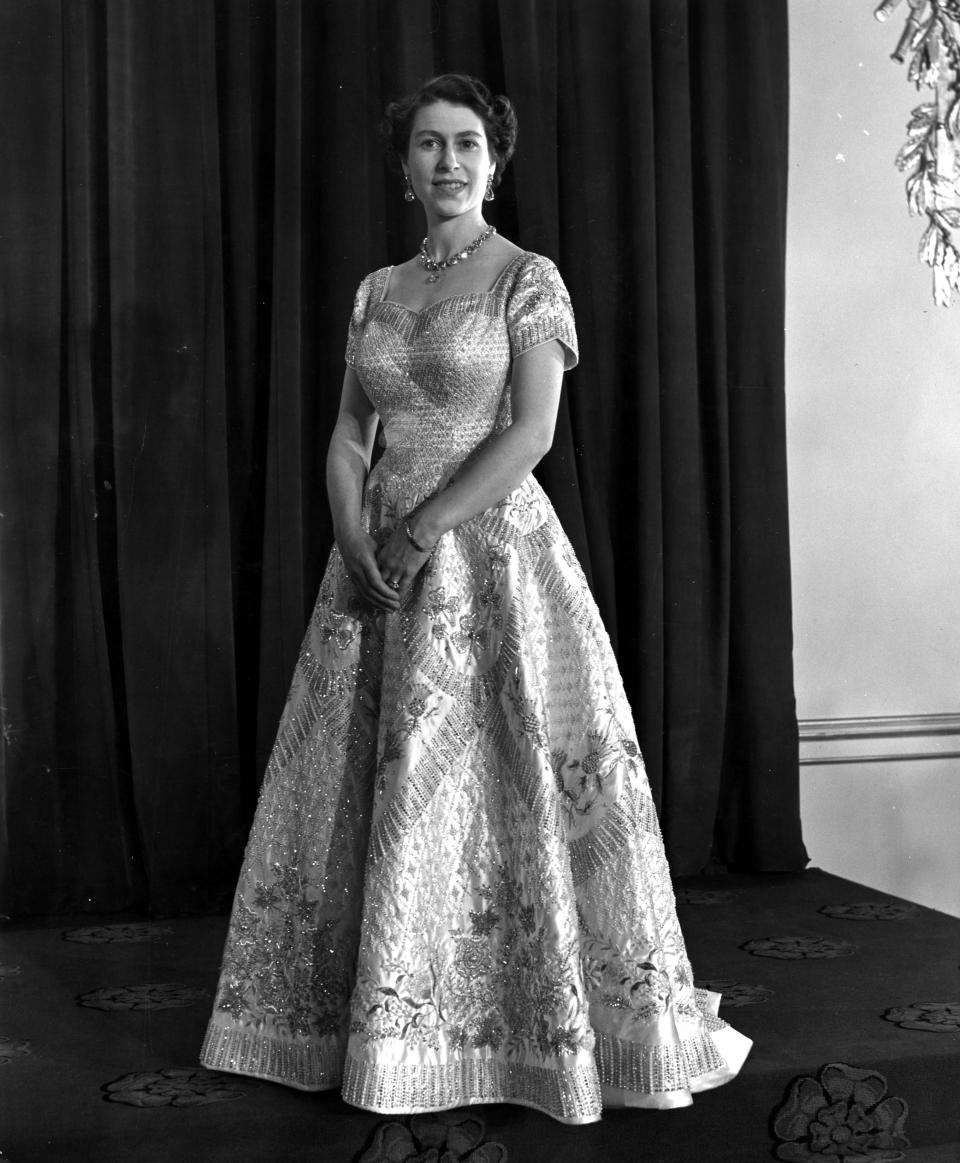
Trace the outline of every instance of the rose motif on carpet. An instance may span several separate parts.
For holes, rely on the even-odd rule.
[[[889,1009],[883,1015],[886,1020],[892,1022],[905,1029],[928,1032],[947,1033],[960,1033],[960,1002],[915,1002],[911,1005]]]
[[[904,902],[890,901],[875,902],[854,902],[826,905],[818,910],[820,914],[836,919],[856,921],[900,921],[914,918],[919,911],[917,906]]]
[[[393,1120],[379,1124],[375,1129],[369,1145],[356,1159],[356,1163],[507,1163],[507,1150],[501,1143],[485,1140],[485,1124],[476,1114],[463,1115],[453,1111],[411,1116],[408,1123]]]
[[[695,981],[695,987],[709,991],[721,994],[721,1008],[728,1007],[736,1008],[767,1003],[774,995],[774,991],[764,986],[744,983],[721,979],[705,981]]]
[[[239,1099],[248,1094],[252,1084],[234,1077],[200,1068],[170,1068],[155,1072],[138,1072],[125,1075],[102,1087],[104,1100],[142,1108],[166,1106],[182,1107],[203,1105]]]
[[[783,1103],[773,1114],[772,1127],[777,1143],[774,1155],[787,1163],[806,1163],[853,1159],[875,1163],[894,1163],[905,1158],[904,1150],[911,1145],[903,1130],[908,1110],[905,1100],[887,1095],[887,1081],[879,1072],[842,1063],[831,1063],[822,1067],[817,1077],[806,1075],[795,1078],[788,1086]]]
[[[805,936],[779,936],[750,940],[739,947],[754,956],[782,959],[830,959],[851,956],[858,950],[858,946],[848,942],[826,938]]]
[[[5,1035],[0,1034],[0,1065],[7,1065],[16,1058],[24,1057],[32,1053],[32,1045],[29,1041],[21,1040]]]
[[[133,923],[102,926],[91,926],[64,931],[61,937],[65,940],[82,943],[143,943],[160,936],[168,936],[174,934],[171,928],[161,928],[148,923]]]
[[[114,987],[106,987],[89,992],[77,998],[77,1004],[85,1007],[108,1011],[121,1010],[156,1010],[188,1007],[211,996],[207,990],[177,983],[133,985]]]
[[[699,906],[710,906],[730,903],[738,894],[731,890],[705,890],[689,888],[677,888],[675,892],[676,903]]]

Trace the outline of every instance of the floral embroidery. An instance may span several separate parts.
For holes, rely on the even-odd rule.
[[[478,936],[486,936],[490,934],[495,927],[502,919],[498,913],[493,909],[489,909],[483,912],[470,911],[470,915],[472,932]]]
[[[538,496],[532,492],[518,488],[510,497],[504,507],[507,519],[525,531],[538,527],[542,523],[544,515]]]
[[[325,579],[319,593],[313,616],[317,637],[322,645],[334,644],[341,652],[349,650],[367,630],[371,612],[352,591],[346,601],[346,613],[334,609],[334,591],[329,579]]]
[[[216,1005],[218,1010],[229,1013],[235,1021],[239,1021],[247,1009],[247,1002],[244,989],[237,980],[223,981],[218,994]]]
[[[451,618],[455,616],[460,606],[460,597],[456,594],[447,595],[446,589],[441,586],[429,589],[423,612],[434,621],[441,618]],[[445,633],[442,627],[440,633]]]
[[[480,1020],[472,1039],[472,1044],[478,1048],[489,1047],[494,1050],[499,1050],[504,1038],[504,1032],[498,1017],[493,1013],[487,1013]]]
[[[255,886],[252,900],[255,908],[265,911],[268,909],[275,908],[281,903],[282,896],[275,885],[266,886],[263,882],[258,881]]]
[[[487,976],[492,968],[491,950],[487,942],[482,938],[460,937],[457,942],[457,947],[453,962],[455,972],[464,979],[468,990],[475,988],[475,984]]]
[[[572,757],[564,750],[552,752],[551,761],[561,799],[561,805],[570,827],[578,820],[590,816],[607,793],[609,783],[622,766],[635,767],[638,750],[635,743],[622,735],[611,715],[611,722],[605,731],[591,730],[585,736],[585,754]]]
[[[488,644],[488,628],[479,612],[459,616],[457,628],[449,634],[451,643],[460,651],[465,653],[473,648],[480,650],[485,649]]]
[[[421,734],[424,722],[438,715],[438,707],[429,687],[421,683],[412,683],[399,699],[391,728],[387,731],[378,769],[378,787],[381,792],[386,791],[388,766],[401,758],[409,741]]]
[[[203,1055],[204,1063],[320,1089],[342,1083],[347,1100],[372,1109],[518,1100],[577,1122],[601,1113],[588,1008],[608,998],[636,1039],[622,1068],[646,1079],[650,1066],[644,1017],[669,1012],[705,1052],[684,1058],[678,1044],[664,1047],[670,1079],[685,1087],[690,1069],[712,1070],[707,1039],[715,1020],[698,1014],[650,796],[616,665],[586,582],[542,488],[530,476],[498,505],[444,534],[395,618],[363,607],[336,548],[330,558],[270,759],[235,901],[215,1009]],[[399,518],[446,486],[492,433],[510,425],[510,358],[547,334],[561,336],[572,356],[576,337],[552,266],[527,255],[480,314],[458,296],[419,318],[378,294],[358,300],[350,357],[385,426],[386,446],[366,481],[361,521],[379,545],[391,535]],[[581,973],[580,933],[606,935],[609,946],[587,956]]]
[[[535,905],[522,903],[522,887],[504,873],[495,885],[481,885],[477,895],[488,902],[487,908],[469,911],[469,932],[453,932],[453,953],[442,967],[417,974],[408,967],[394,966],[378,982],[362,976],[357,984],[352,1029],[368,1039],[391,1037],[437,1045],[441,1032],[454,1048],[466,1046],[516,1049],[535,1048],[542,1054],[566,1053],[593,1044],[584,1001],[576,981],[577,955],[576,939],[569,948],[552,949],[549,937],[535,922]]]
[[[346,650],[355,642],[361,631],[360,625],[354,620],[345,615],[331,613],[328,621],[320,626],[319,631],[320,640],[324,645],[333,640],[339,650]]]
[[[565,778],[563,795],[568,802],[569,810],[580,815],[589,814],[595,802],[603,793],[605,778],[620,759],[620,743],[597,731],[590,731],[587,736],[588,752],[580,759],[569,759],[565,765],[567,771],[577,773],[570,779]]]
[[[447,640],[455,650],[462,654],[478,654],[491,648],[494,634],[503,628],[501,579],[508,557],[501,549],[495,548],[488,550],[483,560],[482,572],[472,599],[458,592],[448,592],[445,586],[429,587],[422,611],[430,621],[430,634],[434,640]]]
[[[532,699],[522,696],[511,690],[508,696],[516,715],[521,733],[539,749],[545,749],[547,744],[544,729],[537,712],[537,708]]]
[[[535,905],[525,905],[519,904],[516,913],[520,926],[526,936],[532,936],[535,926]]]
[[[509,551],[502,544],[492,543],[487,550],[487,560],[490,570],[495,576],[499,577],[504,569],[508,566],[510,559]]]
[[[588,988],[606,1006],[633,1011],[633,1020],[639,1023],[652,1021],[664,1011],[674,993],[670,976],[658,961],[664,960],[660,949],[650,948],[643,953],[635,946],[627,945],[621,949],[591,937],[586,937],[581,940],[583,975]],[[676,984],[689,987],[693,981],[687,965],[682,976],[685,980]]]
[[[275,902],[271,913],[249,910],[239,901],[232,923],[233,942],[228,946],[215,1007],[240,1022],[255,1005],[271,1016],[275,1028],[296,1035],[337,1033],[341,1027],[352,984],[336,921],[328,920],[319,923],[306,955],[297,960],[290,955],[298,942],[294,916],[317,911],[301,897],[302,887],[295,869],[275,864],[275,893],[266,895]]]
[[[363,1016],[354,1018],[350,1028],[367,1038],[378,1039],[395,1037],[407,1040],[413,1044],[424,1043],[434,1048],[438,1047],[437,1026],[444,1020],[438,1002],[437,975],[431,967],[427,975],[408,973],[398,968],[388,971],[387,980],[393,984],[375,982],[365,975],[358,979],[354,1001],[354,1013],[361,1011]]]
[[[502,627],[503,621],[500,611],[503,601],[503,596],[496,588],[496,583],[492,577],[487,577],[482,580],[478,594],[478,601],[482,610],[487,611],[490,622],[497,630]]]

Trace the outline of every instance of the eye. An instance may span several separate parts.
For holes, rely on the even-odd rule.
[[[461,143],[462,147],[471,150],[475,150],[479,148],[479,142],[472,138],[470,139],[464,139]]]

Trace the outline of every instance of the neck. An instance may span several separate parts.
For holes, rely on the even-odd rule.
[[[431,256],[439,261],[443,261],[469,244],[485,230],[487,225],[479,212],[448,219],[438,219],[428,223],[427,245]]]

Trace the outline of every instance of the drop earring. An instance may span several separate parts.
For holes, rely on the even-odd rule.
[[[412,186],[409,174],[405,175],[405,183],[404,198],[406,202],[411,203],[416,200],[416,196]]]
[[[488,202],[492,202],[495,198],[493,187],[493,179],[494,175],[492,172],[488,178],[486,189],[484,196],[484,201]]]

